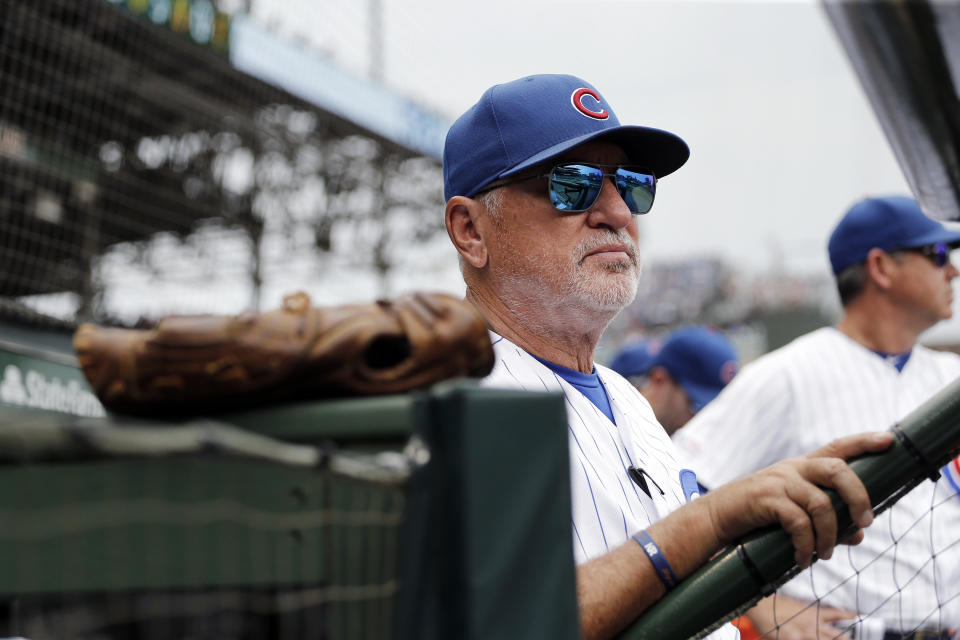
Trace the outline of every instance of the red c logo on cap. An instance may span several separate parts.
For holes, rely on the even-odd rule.
[[[720,377],[723,382],[727,384],[735,377],[738,367],[736,362],[732,361],[727,361],[721,366]]]
[[[585,116],[599,120],[606,120],[609,116],[609,112],[601,106],[599,95],[594,90],[587,88],[579,88],[571,96],[571,101],[574,107]],[[600,111],[594,111],[584,105],[583,100],[585,96],[589,96],[595,100],[600,107]]]

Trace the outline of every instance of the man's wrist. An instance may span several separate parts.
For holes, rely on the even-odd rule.
[[[633,535],[632,539],[638,543],[654,567],[658,576],[668,590],[673,588],[680,582],[676,574],[664,555],[662,551],[645,529]]]

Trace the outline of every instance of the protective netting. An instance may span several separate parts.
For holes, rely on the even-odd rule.
[[[322,303],[389,293],[391,273],[400,265],[425,257],[409,247],[430,241],[440,229],[440,212],[439,164],[236,69],[230,59],[234,23],[246,15],[221,13],[210,0],[0,0],[0,289],[1,311],[28,318],[36,311],[70,322],[87,319],[132,324],[140,318],[182,312],[234,312],[278,303],[282,295],[303,287]],[[344,283],[346,269],[374,284],[361,290]]]
[[[960,629],[960,458],[945,466],[937,483],[925,481],[876,518],[860,546],[838,548],[832,559],[819,561],[784,585],[767,603],[773,622],[758,625],[758,631],[767,638],[791,638],[803,626],[812,637],[874,639],[898,637],[913,638],[915,633],[930,633],[935,635],[916,637],[946,638]],[[850,615],[841,615],[826,608],[844,609]],[[800,609],[785,596],[808,606]]]

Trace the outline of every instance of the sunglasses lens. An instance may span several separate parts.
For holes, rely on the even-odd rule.
[[[653,175],[629,167],[621,167],[616,170],[616,180],[619,192],[632,213],[639,214],[645,214],[651,210],[655,195],[656,181]]]
[[[583,164],[565,164],[554,167],[550,179],[550,201],[557,210],[571,212],[580,212],[588,210],[596,201],[603,187],[604,175],[602,168]],[[647,213],[651,209],[655,193],[656,180],[653,175],[632,167],[618,167],[615,173],[616,183],[618,191],[632,213],[639,214]]]
[[[945,243],[937,243],[935,246],[935,264],[939,267],[944,267],[949,261],[949,249]]]
[[[575,164],[556,165],[551,174],[549,194],[553,206],[560,211],[579,212],[589,209],[595,202],[603,185],[603,173],[601,169],[587,165]]]
[[[950,256],[951,248],[945,243],[940,242],[935,244],[922,247],[917,249],[935,265],[941,268],[950,263]]]

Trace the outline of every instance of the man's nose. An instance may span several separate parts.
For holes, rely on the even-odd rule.
[[[948,261],[944,268],[948,281],[949,281],[960,275],[960,271],[958,271],[957,267],[950,261]]]
[[[593,226],[604,225],[616,230],[626,227],[632,220],[633,216],[624,200],[611,180],[605,179],[597,200],[588,212],[588,221]]]

